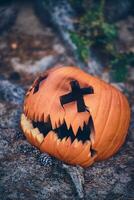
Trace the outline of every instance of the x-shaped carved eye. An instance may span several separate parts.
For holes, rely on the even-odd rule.
[[[88,111],[88,110],[84,102],[83,96],[86,95],[95,93],[94,92],[94,91],[92,87],[90,86],[86,88],[80,88],[80,86],[78,82],[79,81],[74,80],[70,82],[71,86],[71,90],[73,90],[69,93],[60,97],[60,101],[62,106],[65,104],[75,101],[77,102],[77,106],[78,112],[83,112]]]

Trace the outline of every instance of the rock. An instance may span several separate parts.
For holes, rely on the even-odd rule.
[[[53,165],[53,161],[51,157],[47,154],[46,153],[42,153],[39,157],[39,162],[40,162],[42,166],[52,166]]]
[[[110,82],[110,75],[108,70],[105,70],[102,74],[101,78],[103,78],[101,79],[108,83]]]
[[[122,92],[125,91],[125,83],[121,82],[117,82],[119,83],[115,82],[117,83],[113,82],[110,84]]]
[[[74,11],[67,0],[61,1],[63,0],[58,0],[55,4],[55,1],[53,0],[48,1],[42,0],[41,1],[35,0],[35,11],[37,15],[41,21],[44,25],[47,25],[53,29],[58,35],[62,41],[66,44],[66,48],[68,49],[68,53],[75,56],[74,51],[76,48],[71,39],[70,34],[71,31],[74,31],[73,18],[75,16],[75,12]]]
[[[4,129],[7,128],[19,128],[20,115],[22,111],[22,105],[21,107],[24,97],[24,93],[25,93],[24,89],[20,86],[16,84],[12,83],[4,78],[0,77],[0,127]]]
[[[130,189],[128,189],[128,185],[131,184],[132,186],[133,179],[132,177],[133,169],[130,163],[133,162],[133,150],[132,143],[134,142],[127,141],[127,142],[120,151],[120,152],[115,155],[110,159],[96,163],[88,169],[86,170],[85,177],[85,185],[86,199],[96,200],[99,199],[112,199],[116,200],[117,199],[121,196],[122,198],[120,199],[126,199],[133,198],[133,192],[130,192]],[[128,154],[124,153],[128,151]]]
[[[10,129],[0,129],[0,199],[4,200],[5,199],[18,199],[16,200],[23,199],[38,199],[43,200],[48,199],[52,200],[53,199],[57,200],[60,199],[70,199],[69,197],[70,195],[73,199],[75,198],[68,177],[62,169],[56,167],[54,171],[50,168],[40,165],[37,158],[37,154],[34,149],[34,147],[32,151],[31,145],[25,140],[20,138],[16,140],[17,131],[14,129]]]
[[[114,22],[125,18],[129,15],[133,15],[134,13],[133,7],[134,3],[133,0],[106,0],[104,6],[104,14],[109,23]],[[79,0],[77,1],[70,1],[72,6],[76,12],[79,17],[80,14],[80,16],[84,14],[88,10],[93,8],[91,7],[97,7],[99,6],[101,1],[99,0],[94,0],[96,1],[91,0],[85,1],[84,2]]]
[[[109,0],[107,2],[106,0],[105,11],[105,15],[108,21],[110,22],[114,22],[125,18],[129,15],[130,15],[134,14],[133,7],[134,4],[132,3],[134,3],[133,0],[112,0],[114,1]]]
[[[12,105],[8,103],[7,103],[3,102],[5,103],[0,103],[0,127],[4,129],[8,127],[9,128],[19,128],[20,121],[20,117],[22,110],[22,108],[20,106],[16,105]]]
[[[13,25],[17,15],[18,9],[18,5],[12,1],[7,1],[1,0],[0,3],[0,32],[4,32],[3,31],[8,29],[9,28]]]
[[[84,183],[84,169],[82,167],[76,166],[70,166],[65,164],[61,165],[63,166],[63,170],[64,168],[68,174],[69,174],[74,185],[76,189],[77,194],[79,199],[83,199],[84,197],[84,191],[83,187]]]
[[[87,68],[85,68],[87,72],[93,75],[101,76],[102,74],[102,68],[101,64],[97,61],[95,60],[97,59],[93,59],[91,57],[88,61],[87,66]]]
[[[46,26],[44,29],[34,14],[34,10],[32,5],[31,7],[31,3],[27,1],[28,2],[23,1],[22,3],[20,0],[19,5],[19,11],[18,16],[16,20],[16,22],[13,28],[15,29],[13,30],[17,30],[21,33],[25,33],[24,34],[26,33],[31,36],[35,36],[40,35],[45,36],[47,30],[47,32],[49,31],[50,36],[51,34],[51,33]]]
[[[26,140],[23,136],[24,133],[18,132],[18,128],[10,128],[10,120],[16,120],[9,117],[8,121],[7,126],[3,126],[0,130],[0,180],[1,178],[0,185],[0,199],[8,199],[6,198],[15,199],[13,198],[20,199],[49,199],[70,199],[70,195],[73,199],[77,199],[75,191],[71,181],[68,175],[63,171],[61,169],[59,165],[56,167],[41,166],[43,165],[37,160],[40,155],[39,151],[32,147]],[[126,144],[119,153],[106,161],[102,161],[95,164],[87,169],[85,175],[85,182],[84,186],[85,190],[85,199],[109,199],[111,195],[116,200],[118,196],[122,196],[126,199],[133,196],[132,189],[132,183],[133,155],[133,140],[129,137]],[[33,193],[29,193],[30,190]],[[1,117],[0,121],[2,121]]]
[[[0,100],[1,100],[11,103],[18,104],[18,105],[22,103],[23,102],[24,94],[25,92],[23,88],[16,84],[14,84],[10,82],[2,77],[0,77]]]
[[[55,65],[60,58],[60,56],[58,55],[49,55],[45,56],[39,60],[34,63],[33,62],[32,60],[28,60],[28,61],[24,63],[20,62],[20,59],[18,58],[12,58],[11,61],[13,68],[18,72],[23,72],[29,74],[34,74],[43,72],[49,68],[50,67]]]
[[[61,1],[63,0],[58,0],[55,4],[55,1],[53,0],[48,1],[42,0],[41,1],[35,0],[35,11],[40,20],[43,24],[45,26],[51,27],[53,30],[58,36],[66,46],[67,51],[70,56],[74,56],[75,59],[76,55],[74,51],[76,50],[76,46],[73,43],[70,36],[70,32],[73,31],[74,31],[73,18],[75,15],[75,14],[68,1],[67,0]]]
[[[129,73],[129,80],[130,80],[134,81],[134,68],[130,68]]]
[[[121,52],[129,52],[127,53],[131,52],[134,53],[134,36],[133,38],[134,32],[134,28],[133,30],[134,24],[134,16],[130,16],[125,20],[123,20],[117,23],[118,31],[118,48],[120,51]]]

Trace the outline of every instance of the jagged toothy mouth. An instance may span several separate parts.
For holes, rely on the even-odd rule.
[[[77,132],[76,137],[71,127],[68,129],[66,124],[65,122],[57,128],[53,129],[51,124],[49,120],[49,122],[36,122],[28,119],[25,114],[22,114],[21,119],[21,126],[28,140],[34,145],[40,148],[40,147],[46,139],[47,141],[53,139],[55,140],[55,138],[57,142],[59,141],[62,143],[66,142],[66,141],[70,143],[69,145],[74,146],[75,144],[84,145],[83,148],[89,148],[89,150],[88,150],[92,158],[93,157],[96,155],[97,155],[95,150],[92,148],[91,135],[92,134],[94,134],[94,129],[92,119],[90,116],[88,123],[86,124],[84,123],[83,129],[79,128]]]
[[[73,143],[76,138],[78,141],[82,141],[82,143],[85,143],[87,141],[91,141],[90,136],[92,132],[92,134],[94,133],[94,129],[93,124],[92,117],[90,117],[87,124],[84,123],[83,129],[79,128],[77,132],[76,136],[75,136],[71,127],[68,129],[66,124],[65,122],[60,126],[58,128],[52,129],[52,126],[50,121],[48,122],[38,122],[32,121],[33,126],[34,128],[38,128],[41,134],[42,133],[45,138],[51,130],[52,131],[57,134],[57,137],[62,140],[70,138],[72,143]],[[91,156],[92,158],[96,153],[96,151],[92,149],[92,145],[90,148]]]
[[[83,129],[79,128],[75,137],[75,134],[73,132],[72,127],[71,127],[68,129],[66,124],[64,120],[64,123],[62,125],[57,128],[53,129],[51,123],[49,119],[49,122],[38,122],[32,121],[33,126],[34,128],[38,128],[40,132],[44,135],[45,138],[50,131],[54,131],[57,135],[59,139],[70,138],[72,142],[76,139],[79,141],[82,141],[83,143],[90,140],[90,136],[91,132],[94,132],[93,121],[92,123],[92,119],[90,116],[88,123],[86,124],[84,123]]]

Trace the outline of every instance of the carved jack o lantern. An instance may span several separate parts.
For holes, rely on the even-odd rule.
[[[24,104],[24,112],[21,118],[21,125],[25,135],[29,142],[39,148],[41,152],[45,152],[67,163],[75,165],[79,165],[86,167],[98,160],[106,159],[112,155],[118,150],[125,140],[130,118],[130,111],[128,103],[124,95],[119,91],[105,82],[86,73],[77,68],[71,67],[65,67],[61,68],[53,68],[52,70],[48,70],[45,74],[37,79],[27,93]]]

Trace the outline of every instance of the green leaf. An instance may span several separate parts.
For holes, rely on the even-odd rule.
[[[115,26],[107,23],[103,23],[102,25],[102,29],[104,34],[107,39],[111,41],[112,40],[116,39],[118,34],[117,35],[117,30]]]
[[[76,45],[77,49],[77,53],[81,60],[82,59],[84,61],[86,61],[88,59],[89,53],[89,45],[90,45],[89,41],[84,38],[80,36],[76,33],[75,32],[71,32],[70,35],[73,43]]]

